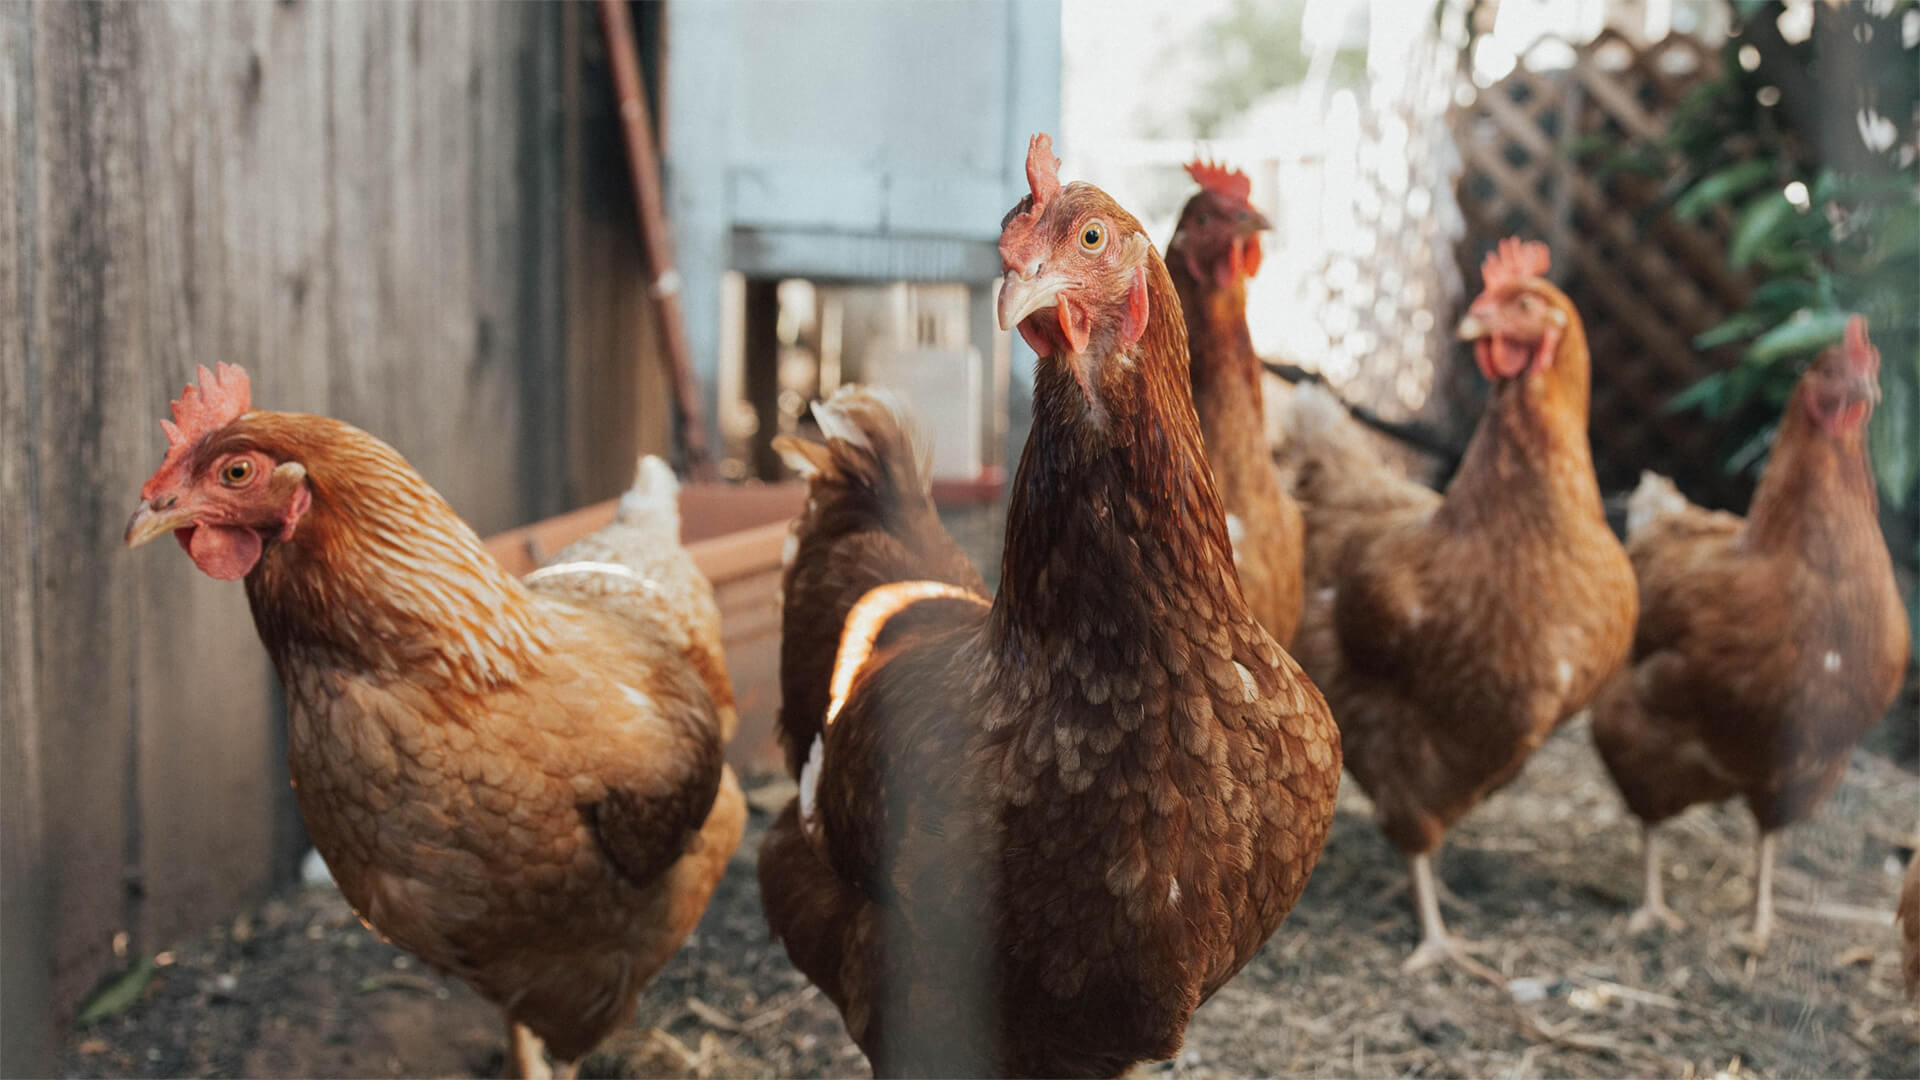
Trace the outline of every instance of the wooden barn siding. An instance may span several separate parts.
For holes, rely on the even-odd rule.
[[[124,929],[137,956],[261,894],[288,866],[292,838],[277,690],[237,586],[209,581],[168,543],[127,554],[119,540],[138,488],[163,453],[157,422],[196,364],[227,360],[249,367],[259,405],[338,415],[394,442],[476,528],[487,533],[617,493],[639,448],[663,449],[667,432],[658,378],[641,375],[653,338],[595,14],[583,5],[218,4],[0,4],[0,485],[0,852],[0,1075],[43,1072],[53,1029],[116,962],[110,943]]]

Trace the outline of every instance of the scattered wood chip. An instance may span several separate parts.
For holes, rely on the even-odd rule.
[[[1842,969],[1859,966],[1870,967],[1876,958],[1877,950],[1870,946],[1857,946],[1839,953],[1833,960],[1831,966],[1835,969]]]
[[[707,1004],[697,997],[689,997],[685,1003],[687,1010],[710,1027],[732,1033],[737,1033],[742,1030],[740,1023],[722,1011]]]
[[[363,979],[356,987],[356,994],[366,994],[388,989],[408,990],[441,999],[450,996],[444,986],[426,977],[408,972],[395,971],[376,974]]]
[[[817,987],[809,984],[780,1005],[756,1015],[741,1024],[738,1031],[749,1032],[783,1019],[801,1004],[814,998],[818,993]]]
[[[1805,916],[1821,920],[1889,927],[1893,925],[1893,911],[1836,902],[1825,902],[1809,904],[1785,899],[1776,899],[1775,905],[1777,910],[1783,913]]]

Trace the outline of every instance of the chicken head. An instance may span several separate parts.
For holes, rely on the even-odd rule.
[[[1801,396],[1812,417],[1829,436],[1837,439],[1856,432],[1864,425],[1880,395],[1878,380],[1880,355],[1868,338],[1866,318],[1857,314],[1849,318],[1842,343],[1823,350],[1803,376]]]
[[[200,569],[217,580],[240,580],[258,563],[267,538],[288,539],[312,501],[305,468],[296,461],[280,461],[235,430],[235,422],[250,411],[250,381],[243,368],[222,363],[212,372],[201,366],[198,386],[189,385],[172,405],[172,421],[160,421],[170,445],[161,466],[141,488],[141,502],[129,521],[123,541],[131,549],[171,531]]]
[[[1571,300],[1545,278],[1551,260],[1547,246],[1508,237],[1483,262],[1483,290],[1458,327],[1459,340],[1474,342],[1475,362],[1485,377],[1495,382],[1550,368],[1561,340],[1575,313]]]
[[[1259,234],[1272,228],[1270,221],[1250,204],[1251,182],[1244,172],[1197,159],[1185,168],[1201,190],[1187,201],[1168,247],[1168,254],[1185,260],[1190,274],[1197,281],[1211,279],[1222,288],[1257,273],[1263,256]]]
[[[1137,220],[1095,188],[1082,183],[1060,186],[1049,136],[1043,133],[1032,138],[1026,166],[1031,193],[1004,219],[999,249],[1006,271],[997,309],[1002,329],[1016,328],[1040,357],[1104,357],[1137,343],[1148,322],[1147,254],[1151,246]],[[1087,364],[1071,361],[1083,389],[1093,395]]]

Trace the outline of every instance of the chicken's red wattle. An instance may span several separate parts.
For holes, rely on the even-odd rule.
[[[243,527],[203,525],[180,529],[176,534],[181,544],[201,571],[218,580],[231,581],[243,579],[259,559],[262,547],[261,538],[255,530]]]

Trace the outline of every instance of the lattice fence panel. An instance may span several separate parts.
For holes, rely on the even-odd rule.
[[[1321,273],[1307,283],[1305,300],[1328,343],[1324,352],[1307,360],[1348,400],[1388,418],[1445,421],[1446,405],[1436,394],[1453,330],[1446,317],[1460,305],[1463,282],[1451,255],[1465,228],[1450,195],[1459,163],[1446,120],[1458,76],[1459,42],[1430,29],[1408,53],[1406,68],[1385,79],[1376,74],[1354,121],[1351,191],[1329,191],[1325,213],[1347,227],[1333,229]]]
[[[1693,497],[1720,503],[1741,503],[1746,483],[1719,470],[1726,433],[1696,413],[1669,414],[1666,402],[1698,378],[1735,361],[1734,349],[1701,352],[1692,338],[1743,306],[1752,282],[1726,269],[1726,220],[1680,224],[1661,208],[1661,179],[1608,166],[1627,148],[1661,138],[1668,116],[1689,91],[1716,73],[1718,60],[1712,47],[1679,33],[1644,47],[1609,29],[1576,50],[1575,63],[1565,70],[1538,72],[1521,67],[1453,113],[1452,124],[1464,165],[1455,193],[1468,228],[1456,252],[1470,289],[1477,286],[1479,260],[1502,236],[1519,235],[1548,241],[1554,253],[1553,277],[1578,305],[1587,329],[1594,373],[1591,431],[1602,490],[1629,488],[1643,467],[1675,475]]]

